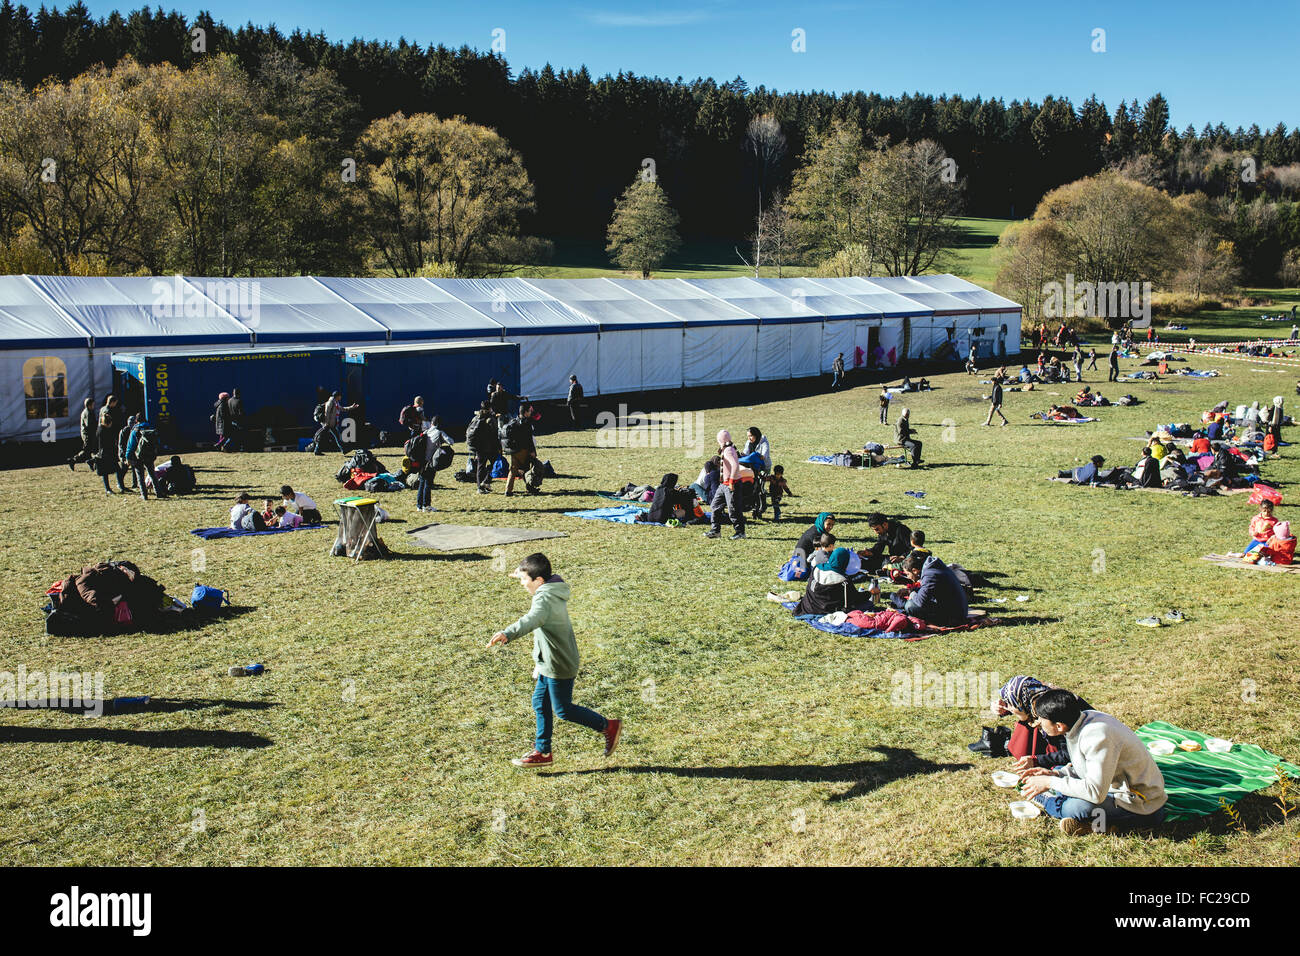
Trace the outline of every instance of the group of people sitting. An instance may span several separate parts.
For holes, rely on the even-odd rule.
[[[969,608],[967,586],[952,569],[926,548],[924,531],[913,531],[896,518],[888,518],[879,512],[868,515],[867,522],[877,536],[875,543],[859,551],[841,545],[833,530],[837,522],[834,515],[823,511],[799,539],[791,560],[808,568],[808,586],[793,611],[796,616],[813,615],[818,617],[838,612],[883,609],[880,575],[900,587],[889,599],[889,607],[937,626],[955,626],[966,622]],[[869,582],[867,590],[859,591],[855,582]]]
[[[996,754],[980,744],[971,744],[971,750],[1013,758],[1012,770],[1021,778],[1020,791],[1024,798],[1037,803],[1047,815],[1058,820],[1061,831],[1071,836],[1157,826],[1165,819],[1168,798],[1162,773],[1139,736],[1119,719],[1096,709],[1075,693],[1049,685],[1031,676],[1016,676],[1000,688],[995,714],[1016,718],[1007,743]]]
[[[272,498],[265,498],[263,510],[259,511],[252,505],[252,496],[246,492],[240,494],[230,512],[229,528],[239,531],[259,531],[296,528],[305,525],[321,524],[322,517],[316,503],[310,496],[295,490],[288,484],[281,486],[281,503],[277,505]]]

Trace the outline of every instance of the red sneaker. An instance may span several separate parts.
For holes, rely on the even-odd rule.
[[[511,761],[514,766],[525,768],[537,768],[551,765],[553,762],[552,754],[548,753],[544,754],[534,749],[520,758],[516,758]]]
[[[604,756],[608,757],[613,753],[617,745],[621,732],[621,727],[622,723],[621,719],[609,719],[604,734],[606,745]]]

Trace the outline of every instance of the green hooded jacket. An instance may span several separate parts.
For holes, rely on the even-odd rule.
[[[509,641],[530,631],[533,635],[533,658],[537,675],[555,679],[571,679],[577,676],[579,668],[579,653],[566,602],[571,594],[571,587],[558,576],[553,576],[533,594],[530,611],[503,631]]]

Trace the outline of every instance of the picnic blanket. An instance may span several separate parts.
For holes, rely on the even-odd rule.
[[[418,545],[446,552],[451,551],[511,544],[525,541],[568,536],[564,532],[506,527],[468,526],[448,524],[431,524],[411,529],[406,532]]]
[[[1213,753],[1204,749],[1193,752],[1178,750],[1168,756],[1152,755],[1163,775],[1168,799],[1166,817],[1168,821],[1188,820],[1220,811],[1220,798],[1232,804],[1247,795],[1267,788],[1278,781],[1276,767],[1280,764],[1293,779],[1300,780],[1300,768],[1257,746],[1235,742],[1228,753]],[[1176,745],[1185,740],[1193,740],[1203,745],[1210,735],[1183,729],[1164,721],[1154,721],[1139,727],[1135,732],[1144,743],[1167,739]]]
[[[243,536],[275,534],[301,530],[313,530],[323,528],[323,524],[315,524],[311,525],[302,525],[296,528],[274,528],[261,531],[249,530],[238,530],[227,527],[193,529],[190,533],[206,540]]]
[[[1218,377],[1221,373],[1216,370],[1197,370],[1185,368],[1175,369],[1176,374],[1181,375],[1202,378]]]
[[[958,631],[967,631],[999,623],[1001,619],[984,616],[973,616],[968,618],[966,624],[948,627],[932,625],[919,618],[908,616],[889,607],[878,611],[856,610],[844,613],[821,616],[811,615],[797,615],[797,619],[819,630],[840,635],[867,638],[890,638],[911,641],[923,640],[936,635]],[[793,602],[785,602],[781,605],[793,611],[798,605]]]
[[[1300,573],[1300,564],[1287,565],[1250,563],[1242,561],[1239,557],[1225,554],[1209,554],[1202,556],[1202,560],[1224,567],[1286,573]]]
[[[1048,418],[1046,413],[1035,413],[1029,417],[1042,419],[1045,424],[1054,425],[1069,425],[1095,422],[1099,420],[1093,417],[1082,417],[1074,419],[1056,419]]]

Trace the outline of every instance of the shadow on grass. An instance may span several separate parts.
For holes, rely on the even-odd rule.
[[[443,552],[433,549],[423,552],[399,552],[389,549],[389,559],[396,560],[414,561],[423,560],[440,559],[453,562],[460,561],[490,561],[492,556],[476,552]]]
[[[101,717],[105,717],[128,713],[169,713],[207,709],[217,707],[244,710],[263,710],[280,706],[279,702],[223,699],[178,699],[154,697],[143,703],[136,703],[128,698],[119,705],[116,698],[101,701],[102,709]],[[44,700],[23,701],[21,706],[11,701],[0,703],[0,708],[20,710],[32,710],[55,711],[83,716],[91,716],[91,709],[84,705],[48,705]]]
[[[1281,814],[1273,799],[1260,793],[1251,793],[1244,796],[1233,805],[1241,821],[1240,827],[1221,810],[1208,815],[1160,825],[1153,833],[1180,842],[1191,842],[1207,836],[1228,836],[1235,832],[1257,833],[1282,824]]]
[[[116,743],[158,749],[206,748],[229,749],[258,749],[273,745],[273,741],[261,735],[247,732],[185,728],[170,730],[122,730],[90,728],[50,728],[6,726],[0,728],[0,744],[45,743],[64,744],[86,742]]]
[[[826,765],[799,764],[704,767],[644,766],[614,767],[540,774],[551,776],[621,773],[648,774],[667,774],[684,778],[731,779],[772,782],[852,783],[848,790],[827,798],[829,804],[857,798],[899,779],[927,774],[943,773],[971,769],[971,763],[941,764],[920,757],[910,749],[881,746],[867,748],[881,754],[885,759],[857,761],[842,764]]]

